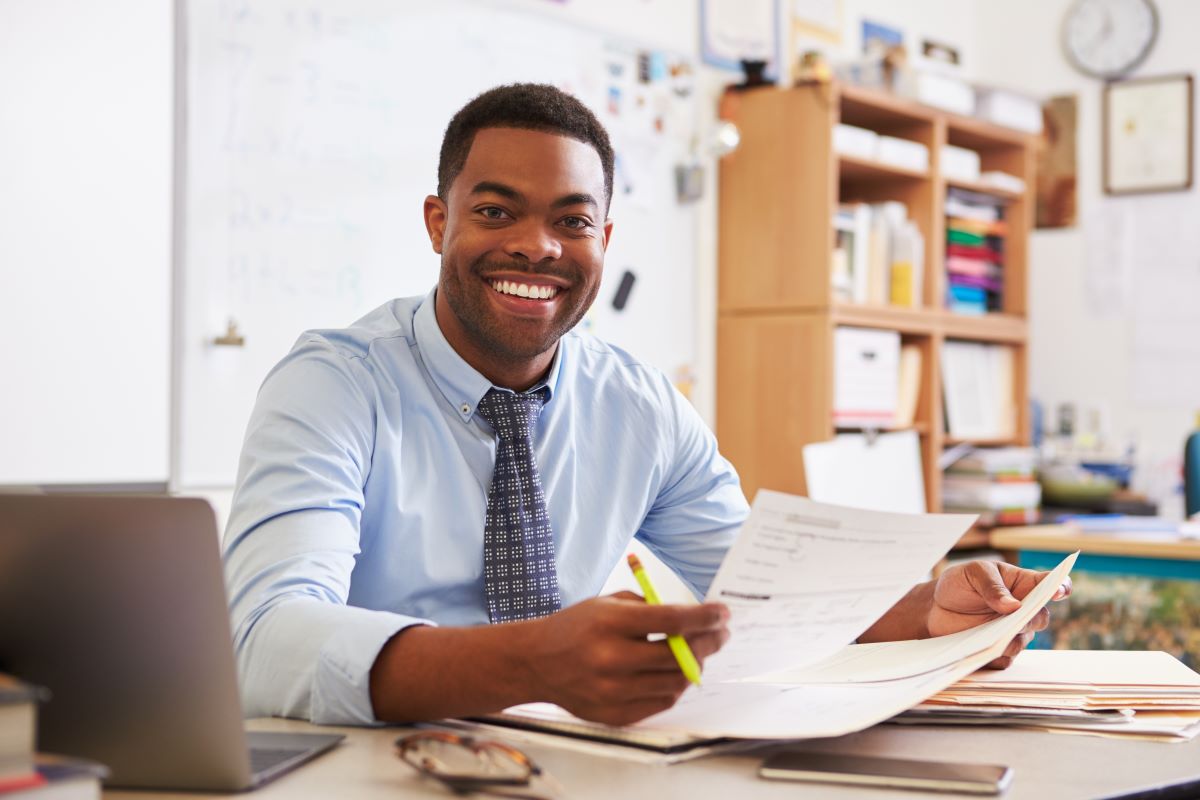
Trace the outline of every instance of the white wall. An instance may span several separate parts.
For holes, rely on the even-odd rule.
[[[170,315],[172,91],[172,4],[163,0],[116,0],[105,2],[0,0],[0,383],[0,484],[67,483],[165,483],[167,478]]]
[[[967,78],[973,78],[976,70],[976,38],[982,31],[976,24],[977,8],[987,4],[988,0],[974,0],[968,3],[961,0],[842,0],[842,32],[840,45],[831,45],[818,39],[801,39],[797,49],[819,49],[828,53],[840,53],[846,56],[856,56],[862,53],[861,22],[864,18],[899,30],[904,34],[906,47],[909,55],[919,53],[922,40],[929,39],[958,48],[961,60],[960,73]],[[914,56],[914,61],[920,61],[920,56]]]
[[[1106,409],[1118,446],[1132,436],[1138,444],[1138,485],[1165,500],[1164,513],[1181,514],[1181,503],[1176,493],[1183,440],[1200,405],[1200,358],[1150,359],[1139,343],[1157,334],[1155,317],[1193,309],[1190,325],[1179,326],[1179,346],[1200,342],[1200,236],[1197,231],[1198,191],[1116,198],[1103,195],[1101,164],[1102,83],[1077,73],[1064,58],[1059,43],[1060,26],[1071,0],[1008,0],[1004,3],[976,2],[977,53],[974,59],[979,79],[1045,96],[1075,93],[1078,98],[1078,221],[1075,228],[1035,232],[1031,242],[1030,281],[1031,392],[1051,410],[1063,402]],[[1200,4],[1190,0],[1156,0],[1161,20],[1160,38],[1147,61],[1132,77],[1200,72],[1200,53],[1193,36],[1200,27]],[[1133,245],[1130,262],[1120,265],[1104,247],[1112,244],[1113,226],[1127,226]],[[1111,292],[1095,292],[1107,275]],[[1162,239],[1177,237],[1175,246]]]

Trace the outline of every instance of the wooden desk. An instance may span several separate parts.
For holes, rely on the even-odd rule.
[[[1169,559],[1186,562],[1183,566],[1185,572],[1195,572],[1194,577],[1200,578],[1200,539],[1186,539],[1174,534],[1161,532],[1131,533],[1083,532],[1076,528],[1063,525],[1038,525],[993,529],[990,536],[990,547],[1002,550],[1065,553],[1081,551],[1080,565],[1088,556],[1119,556],[1127,558]]]
[[[1014,780],[1003,800],[1029,800],[1118,797],[1162,787],[1174,787],[1154,794],[1156,800],[1200,794],[1200,739],[1184,744],[1165,744],[1004,729],[882,725],[845,737],[797,743],[814,751],[842,752],[937,760],[1007,764],[1014,769]],[[819,797],[912,800],[918,792],[768,781],[755,777],[762,753],[713,757],[671,766],[650,766],[544,746],[522,746],[563,785],[566,798],[689,800]],[[335,728],[348,736],[340,747],[257,791],[252,798],[300,800],[390,800],[424,797],[446,800],[454,796],[440,786],[419,776],[393,754],[392,741],[407,730],[402,728]],[[200,800],[205,794],[106,791],[105,800]],[[290,720],[254,720],[248,726],[257,730],[307,731],[316,727]]]

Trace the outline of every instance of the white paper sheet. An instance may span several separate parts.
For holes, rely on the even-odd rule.
[[[707,599],[730,606],[730,641],[704,664],[705,682],[743,678],[788,667],[796,668],[823,660],[857,638],[924,576],[974,522],[974,515],[912,515],[867,511],[817,503],[807,499],[765,490],[758,492],[750,515],[711,586]]]
[[[924,479],[921,466],[919,438],[913,430],[881,434],[872,438],[860,434],[841,434],[829,441],[804,445],[803,450],[805,476],[809,497],[820,502],[874,510],[919,514],[926,512]]]

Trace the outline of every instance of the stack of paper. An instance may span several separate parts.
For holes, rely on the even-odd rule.
[[[1038,521],[1038,507],[1041,500],[1041,487],[1035,476],[1036,453],[1032,448],[1020,447],[981,448],[958,460],[945,471],[942,493],[943,506],[947,511],[979,513],[982,525],[1029,524]]]
[[[1200,734],[1200,676],[1167,652],[1155,651],[1051,651],[1033,650],[1023,653],[1007,671],[982,670],[941,691],[896,720],[903,722],[1006,724],[1104,736],[1148,738],[1171,741],[1186,741]]]

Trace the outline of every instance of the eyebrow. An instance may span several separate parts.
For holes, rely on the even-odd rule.
[[[472,187],[471,194],[479,194],[492,193],[506,198],[516,202],[524,202],[525,198],[521,193],[512,187],[505,184],[493,181],[481,181]],[[576,205],[590,205],[599,209],[599,202],[590,194],[583,191],[569,194],[557,199],[551,203],[551,208],[556,209]]]
[[[496,194],[514,201],[520,201],[524,199],[520,192],[510,186],[500,183],[492,181],[481,181],[472,188],[471,194],[480,194],[489,193]]]
[[[599,204],[593,196],[587,193],[573,193],[555,200],[550,207],[556,209],[569,206],[578,205],[590,205],[599,209]]]

